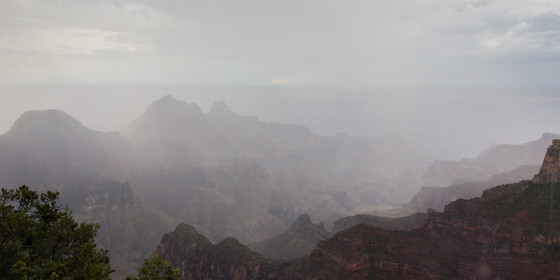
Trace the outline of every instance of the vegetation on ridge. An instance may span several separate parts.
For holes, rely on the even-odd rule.
[[[78,223],[74,221],[68,208],[63,209],[58,202],[59,193],[50,191],[40,194],[24,185],[17,189],[8,190],[3,188],[0,201],[0,279],[107,279],[112,271],[109,264],[108,250],[97,249],[94,238],[99,225],[94,223]]]
[[[152,253],[149,257],[145,259],[142,267],[137,268],[138,275],[136,277],[132,276],[127,276],[125,280],[178,280],[180,275],[178,269],[172,269],[167,261],[163,259],[158,255],[156,253]]]

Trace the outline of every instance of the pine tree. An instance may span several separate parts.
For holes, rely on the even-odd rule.
[[[74,221],[68,207],[63,208],[58,202],[59,193],[49,191],[39,194],[25,186],[15,189],[3,189],[0,198],[0,279],[109,279],[109,274],[114,271],[110,269],[108,251],[96,248],[95,237],[99,225],[94,223],[78,223]]]

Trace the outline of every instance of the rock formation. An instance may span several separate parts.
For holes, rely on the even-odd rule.
[[[426,211],[431,208],[438,211],[442,211],[445,205],[458,199],[467,199],[480,196],[484,190],[498,185],[509,184],[529,179],[538,171],[540,166],[536,165],[531,165],[527,166],[523,166],[507,172],[494,175],[490,180],[483,182],[475,182],[458,184],[445,187],[422,187],[409,203],[402,205],[400,215]],[[394,210],[392,212],[400,212]]]
[[[296,259],[304,256],[312,251],[320,240],[327,238],[329,234],[322,223],[318,224],[313,224],[308,215],[304,214],[299,216],[295,222],[288,229],[281,233],[259,242],[248,245],[251,250],[259,253],[268,258],[277,260],[288,259]]]
[[[170,230],[179,220],[203,227],[198,229],[213,240],[222,240],[230,235],[246,243],[264,239],[285,229],[299,214],[308,213],[315,219],[335,212],[344,213],[361,205],[391,202],[403,196],[409,183],[417,180],[418,157],[400,137],[352,137],[340,134],[330,137],[316,135],[304,126],[266,123],[233,113],[223,102],[217,102],[209,113],[204,114],[196,104],[179,101],[169,96],[153,103],[123,134],[92,131],[62,111],[49,110],[27,112],[17,121],[9,132],[0,136],[0,185],[12,187],[25,184],[41,189],[58,190],[79,219],[99,222],[102,226],[99,232],[99,242],[112,252],[113,266],[122,271],[139,264],[158,241],[161,233]],[[318,262],[313,263],[306,258],[296,262],[274,262],[252,253],[231,238],[209,248],[213,249],[201,255],[205,260],[197,266],[212,270],[216,278],[233,276],[221,270],[226,268],[217,264],[230,262],[238,276],[257,275],[274,278],[285,277],[314,278],[303,267],[312,265],[320,276]],[[390,231],[376,230],[366,234],[340,235],[335,243],[361,236],[390,235]],[[354,248],[355,252],[366,255],[347,255],[347,262],[374,258],[372,252]],[[382,267],[392,256],[388,255],[374,263],[384,271],[394,271],[394,266]],[[426,240],[428,233],[423,233],[408,240]],[[320,242],[324,252],[329,252],[329,242]],[[238,253],[233,259],[227,259],[230,248]],[[445,266],[445,260],[437,259],[438,265]],[[421,270],[431,266],[418,264]],[[420,248],[418,244],[410,244],[411,248]],[[318,237],[325,233],[317,228]],[[197,257],[188,263],[201,261]],[[202,275],[199,270],[191,275]],[[396,265],[397,273],[403,267]],[[368,244],[361,241],[354,245]],[[318,252],[309,256],[321,256]],[[310,225],[302,219],[301,224]],[[341,269],[352,269],[341,265]],[[263,266],[255,268],[262,261]]]
[[[548,133],[544,133],[540,139],[519,145],[501,144],[489,148],[475,158],[468,158],[458,161],[436,161],[428,170],[420,181],[420,186],[435,186],[442,187],[457,184],[471,182],[483,182],[488,180],[495,174],[507,172],[524,165],[540,165],[546,149],[553,139],[560,138],[560,135]]]
[[[180,237],[173,233],[164,236],[158,250],[161,255],[183,271],[183,279],[338,279],[560,279],[560,186],[550,187],[551,182],[527,181],[494,187],[483,192],[482,197],[465,200],[459,199],[447,205],[443,212],[432,212],[420,228],[408,231],[386,230],[361,224],[339,232],[329,239],[321,240],[313,251],[306,257],[297,260],[278,262],[266,259],[231,239],[215,245],[203,242],[205,250],[198,250],[198,246],[181,240],[202,239],[197,233],[186,231]],[[556,140],[550,148],[540,174],[545,178],[549,174],[557,174],[559,157]]]
[[[304,126],[289,124],[265,123],[256,118],[236,114],[222,101],[215,102],[208,113],[204,113],[195,104],[176,100],[169,95],[150,105],[146,112],[121,133],[136,147],[132,162],[137,168],[132,169],[127,179],[141,198],[170,214],[190,223],[196,223],[212,232],[211,240],[221,240],[232,235],[242,242],[251,243],[265,239],[288,227],[295,218],[305,213],[317,220],[334,212],[345,213],[359,206],[391,202],[411,194],[402,188],[418,178],[412,171],[419,161],[415,152],[398,136],[375,137],[352,137],[340,134],[332,137],[317,136]],[[171,156],[163,157],[154,151],[162,150]]]
[[[537,184],[540,183],[556,183],[560,181],[560,139],[554,139],[551,146],[548,149],[544,158],[542,166],[538,174],[533,178],[533,182]]]
[[[172,232],[164,235],[161,242],[157,248],[157,254],[165,257],[172,267],[179,268],[181,272],[181,279],[230,279],[234,280],[255,279],[296,279],[295,277],[291,277],[281,271],[285,266],[286,262],[267,260],[262,255],[252,252],[245,246],[240,243],[234,238],[228,238],[217,244],[213,245],[207,238],[202,235],[193,227],[187,224],[181,224]]]
[[[6,134],[0,135],[0,186],[17,186],[21,185],[38,186],[60,185],[72,181],[80,180],[93,175],[112,176],[122,171],[122,161],[129,151],[124,140],[115,132],[110,133],[94,131],[87,128],[74,118],[62,111],[54,110],[47,110],[43,111],[28,111],[18,118],[11,129]]]

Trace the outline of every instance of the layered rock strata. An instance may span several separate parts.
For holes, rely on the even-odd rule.
[[[165,235],[158,249],[158,253],[182,270],[183,279],[408,279],[560,279],[560,184],[551,180],[549,174],[557,174],[560,155],[557,151],[558,141],[554,141],[547,154],[537,180],[498,186],[484,191],[482,197],[466,200],[460,199],[447,205],[442,213],[432,211],[426,221],[419,229],[407,231],[387,230],[361,224],[339,232],[329,239],[321,240],[309,256],[293,261],[272,261],[252,252],[232,238],[213,245],[184,224],[173,233]]]

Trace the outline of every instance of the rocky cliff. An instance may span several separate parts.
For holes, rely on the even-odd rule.
[[[481,197],[467,200],[459,199],[447,205],[443,212],[433,212],[419,229],[409,231],[385,230],[363,224],[341,231],[329,239],[321,240],[309,256],[296,260],[280,262],[274,262],[250,251],[233,240],[226,240],[224,244],[210,245],[204,241],[204,248],[221,248],[209,250],[213,253],[199,253],[198,246],[180,240],[201,239],[195,232],[187,232],[181,237],[175,237],[174,233],[164,236],[158,250],[161,255],[183,270],[184,279],[191,277],[198,279],[393,279],[560,279],[560,184],[548,182],[542,184],[529,181],[523,181],[514,184],[502,185],[484,191]],[[560,155],[554,151],[556,140],[547,153],[551,157],[544,161],[542,169],[557,173]]]
[[[542,166],[539,172],[533,179],[533,183],[556,183],[560,181],[560,139],[554,139],[551,146],[547,150]]]
[[[559,236],[560,232],[560,221],[557,214],[560,207],[560,200],[551,201],[551,196],[556,197],[560,194],[557,188],[552,194],[549,186],[524,181],[516,184],[499,186],[485,191],[481,198],[457,201],[447,205],[444,212],[432,214],[421,230],[427,232],[437,244],[442,253],[462,278],[473,279],[557,279],[560,272]]]
[[[218,244],[214,245],[205,237],[199,233],[195,228],[187,224],[181,224],[172,232],[164,235],[161,242],[157,248],[157,253],[167,259],[171,266],[181,270],[181,279],[230,279],[234,280],[253,279],[296,279],[282,272],[282,268],[286,267],[287,262],[268,260],[261,255],[250,251],[246,246],[241,244],[234,238],[228,238]]]
[[[362,224],[340,232],[331,238],[321,241],[308,257],[294,261],[275,262],[250,252],[246,248],[235,242],[235,246],[215,245],[211,253],[193,254],[191,248],[197,247],[176,240],[172,235],[166,235],[157,251],[175,266],[183,269],[184,279],[270,279],[487,279],[560,279],[559,249],[560,222],[557,215],[560,205],[557,200],[553,204],[553,212],[549,212],[549,185],[537,185],[525,181],[520,183],[496,187],[484,193],[483,197],[470,200],[459,200],[450,204],[443,213],[432,213],[424,225],[419,229],[411,231],[397,231],[385,230]],[[560,195],[557,187],[555,197]]]

